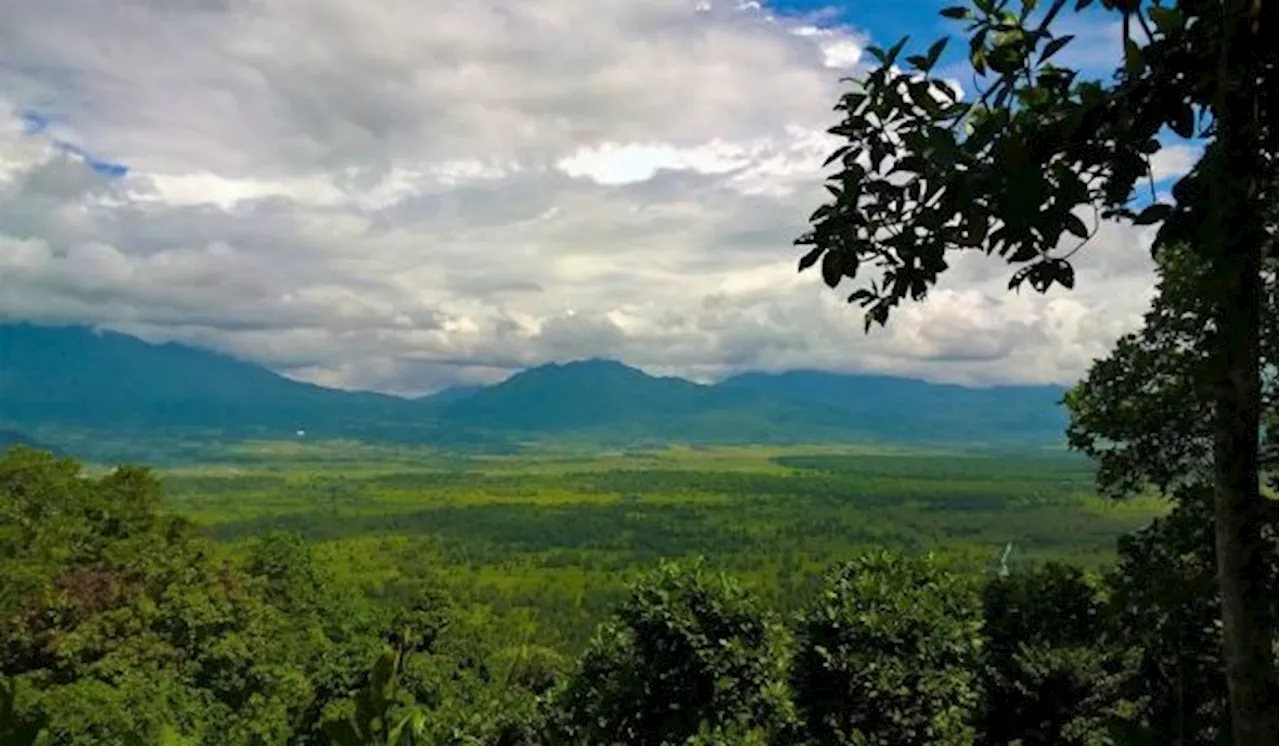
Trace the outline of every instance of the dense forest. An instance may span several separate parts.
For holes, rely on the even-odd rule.
[[[86,476],[77,463],[19,447],[0,459],[2,690],[0,737],[6,744],[190,743],[195,744],[580,744],[907,743],[974,744],[1223,743],[1226,712],[1209,526],[1199,507],[1190,503],[1119,542],[1117,562],[1098,573],[1051,561],[975,573],[932,555],[873,550],[818,575],[804,605],[775,604],[700,560],[660,563],[634,581],[579,653],[539,645],[529,629],[500,622],[482,607],[453,602],[444,583],[429,572],[382,586],[376,592],[343,580],[314,556],[312,546],[298,533],[270,531],[235,551],[200,536],[193,525],[168,513],[160,481],[147,470],[126,466],[99,477]]]
[[[580,652],[604,614],[627,594],[627,583],[663,559],[703,557],[710,566],[734,576],[764,602],[786,609],[806,604],[823,569],[888,545],[902,551],[931,553],[957,571],[982,574],[998,567],[1057,560],[1095,571],[1114,561],[1116,538],[1168,512],[1168,504],[1153,495],[1115,504],[1092,495],[1093,472],[1086,460],[1065,455],[898,452],[888,448],[839,453],[840,447],[666,449],[608,455],[529,450],[514,456],[440,459],[441,454],[365,453],[363,460],[321,465],[320,454],[346,452],[342,445],[285,448],[290,444],[261,443],[250,446],[260,461],[251,466],[216,467],[212,463],[160,471],[172,511],[193,521],[205,536],[224,542],[231,551],[244,552],[254,538],[273,531],[296,533],[311,543],[317,559],[346,582],[378,594],[385,584],[434,573],[459,604],[485,606],[503,618],[499,624],[530,624],[531,639],[573,656]]]

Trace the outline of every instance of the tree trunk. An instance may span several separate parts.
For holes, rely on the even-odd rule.
[[[1263,511],[1276,509],[1261,493],[1258,469],[1261,413],[1260,346],[1262,303],[1261,248],[1268,244],[1265,211],[1259,198],[1265,181],[1274,176],[1258,150],[1274,147],[1274,143],[1263,143],[1257,87],[1246,72],[1253,69],[1251,55],[1260,54],[1259,4],[1253,0],[1226,0],[1218,76],[1219,96],[1214,109],[1216,158],[1211,167],[1211,250],[1216,339],[1214,431],[1214,509],[1216,556],[1222,607],[1224,648],[1234,746],[1275,746],[1277,742],[1277,665],[1272,649],[1271,607],[1277,600],[1268,596],[1263,580],[1268,565],[1274,562],[1262,537]]]
[[[1228,283],[1237,289],[1236,302],[1221,310],[1219,331],[1223,342],[1223,381],[1216,401],[1214,462],[1216,555],[1222,604],[1225,653],[1234,745],[1239,746],[1272,746],[1277,743],[1277,669],[1272,653],[1272,631],[1267,607],[1276,601],[1267,594],[1263,581],[1268,561],[1272,563],[1262,536],[1262,511],[1271,509],[1260,493],[1257,467],[1260,413],[1260,384],[1258,367],[1259,303],[1259,261],[1230,262],[1240,266]],[[1239,252],[1257,257],[1257,249]]]

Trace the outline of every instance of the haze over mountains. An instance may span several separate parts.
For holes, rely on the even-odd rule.
[[[493,386],[452,389],[421,399],[331,389],[288,379],[263,367],[218,353],[179,344],[154,345],[127,335],[85,328],[0,324],[0,428],[25,433],[64,428],[115,433],[210,433],[225,437],[296,437],[300,429],[310,438],[342,437],[445,445],[513,442],[543,438],[586,439],[601,443],[672,441],[700,443],[889,441],[1047,444],[1061,441],[1066,417],[1058,404],[1064,389],[1054,386],[1013,386],[972,388],[891,377],[799,371],[778,374],[746,373],[712,385],[652,376],[618,362],[598,359],[547,365],[527,370]]]

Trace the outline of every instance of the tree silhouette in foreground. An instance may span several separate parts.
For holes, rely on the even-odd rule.
[[[1118,566],[1109,574],[1116,636],[1136,653],[1139,682],[1126,693],[1142,703],[1143,718],[1155,738],[1167,743],[1214,744],[1228,731],[1224,691],[1220,600],[1215,573],[1212,455],[1213,451],[1211,309],[1199,289],[1209,271],[1204,258],[1182,246],[1162,247],[1158,256],[1160,278],[1157,295],[1141,329],[1120,339],[1108,358],[1097,361],[1066,399],[1072,419],[1068,434],[1071,446],[1093,457],[1099,466],[1098,483],[1103,493],[1122,498],[1153,487],[1177,501],[1171,514],[1120,540]],[[1258,365],[1264,385],[1261,395],[1269,416],[1264,433],[1265,452],[1256,469],[1275,489],[1277,264],[1273,254],[1263,262],[1261,312],[1263,335]],[[1277,586],[1275,502],[1258,501],[1250,541],[1263,545],[1245,579],[1256,587],[1251,599],[1265,604],[1252,612],[1270,619],[1267,629],[1276,629],[1274,600]]]
[[[841,167],[826,183],[832,198],[811,215],[811,229],[796,243],[810,248],[800,261],[801,270],[820,264],[825,282],[835,288],[845,277],[863,280],[848,298],[866,308],[866,325],[883,324],[903,299],[921,300],[946,270],[951,253],[978,250],[1016,265],[1009,287],[1029,283],[1038,291],[1075,285],[1071,258],[1106,218],[1158,226],[1155,248],[1190,245],[1204,270],[1191,292],[1205,304],[1204,381],[1209,408],[1215,552],[1234,743],[1242,746],[1276,743],[1276,674],[1264,586],[1251,580],[1261,564],[1275,561],[1260,524],[1265,510],[1275,510],[1261,493],[1258,471],[1262,403],[1259,365],[1263,256],[1275,254],[1277,52],[1268,35],[1276,23],[1276,4],[1252,0],[1181,0],[1171,6],[1132,0],[1104,0],[1102,9],[1119,16],[1118,67],[1111,83],[1091,81],[1052,60],[1072,39],[1054,32],[1054,22],[1068,5],[1056,0],[1042,10],[1031,0],[1013,8],[1006,0],[975,0],[972,7],[947,8],[941,15],[967,23],[969,60],[980,90],[966,102],[934,71],[948,40],[901,60],[906,38],[888,50],[868,49],[880,65],[844,95],[837,106],[844,119],[829,131],[845,140],[829,159]],[[1137,210],[1136,189],[1151,173],[1149,162],[1165,130],[1187,139],[1208,138],[1202,157],[1173,187],[1171,204],[1155,202]],[[1077,12],[1093,5],[1092,0],[1075,0]]]

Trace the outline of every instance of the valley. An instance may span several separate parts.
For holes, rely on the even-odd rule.
[[[663,560],[700,557],[756,590],[779,610],[801,608],[823,569],[881,546],[933,554],[977,577],[995,572],[1001,551],[1012,542],[1011,564],[1032,566],[1052,559],[1095,569],[1114,559],[1115,540],[1166,511],[1157,499],[1107,503],[1093,496],[1093,473],[1088,461],[1056,451],[963,452],[923,447],[837,445],[669,447],[592,452],[580,447],[548,445],[513,455],[467,455],[419,447],[260,441],[206,451],[202,463],[161,470],[169,507],[230,548],[245,546],[275,530],[305,536],[327,568],[374,598],[399,580],[437,577],[457,602],[529,625],[538,642],[570,654],[579,652],[609,608],[625,596],[628,583]]]
[[[0,704],[28,714],[0,724],[0,735],[86,731],[76,746],[171,732],[184,711],[201,743],[408,744],[384,724],[390,716],[415,733],[412,743],[542,746],[602,742],[586,734],[641,707],[657,713],[641,734],[673,728],[688,746],[731,704],[704,704],[716,687],[772,705],[718,730],[717,743],[826,744],[825,721],[797,713],[828,694],[826,652],[840,645],[854,681],[881,696],[911,691],[877,674],[946,676],[961,713],[955,743],[990,743],[1005,725],[1003,703],[1028,681],[1034,707],[1057,707],[1057,675],[1084,682],[1071,707],[1092,713],[1095,681],[1128,705],[1154,687],[1132,650],[1160,651],[1149,621],[1128,623],[1126,614],[1162,614],[1172,603],[1208,619],[1204,542],[1179,544],[1205,523],[1151,489],[1117,500],[1099,497],[1097,463],[1064,447],[1063,388],[1048,386],[961,387],[887,376],[806,371],[740,373],[710,384],[652,375],[610,359],[575,360],[529,368],[491,386],[458,387],[417,399],[315,386],[216,352],[80,327],[0,326],[0,498],[0,584],[20,589],[0,604],[15,624],[3,641],[21,675],[0,682]],[[698,722],[670,725],[665,694],[649,706],[646,692],[682,673],[692,659],[695,680],[671,689],[703,709]],[[935,707],[907,696],[894,715],[927,722]],[[63,683],[44,640],[54,640],[76,671]],[[65,707],[57,697],[93,703],[93,715]],[[842,698],[833,711],[846,713],[870,698]],[[1041,721],[1034,708],[1012,727],[1015,732]],[[1178,563],[1161,557],[1166,541],[1180,552]],[[156,682],[137,675],[164,660]],[[252,733],[266,726],[281,735],[261,742]],[[172,697],[154,713],[139,702]]]
[[[634,578],[665,560],[701,558],[749,586],[779,610],[801,608],[823,570],[880,547],[936,556],[974,578],[990,575],[1007,546],[1016,565],[1057,561],[1098,569],[1114,559],[1116,538],[1148,523],[1168,507],[1154,498],[1111,503],[1095,497],[1093,464],[1063,449],[1062,388],[1049,386],[961,387],[892,377],[800,371],[738,374],[711,385],[647,374],[618,362],[596,359],[554,363],[522,371],[495,385],[452,388],[418,399],[323,388],[210,350],[76,327],[0,324],[0,425],[9,444],[24,444],[78,459],[92,474],[105,474],[122,462],[153,467],[164,488],[164,512],[181,517],[233,554],[281,532],[304,539],[328,573],[375,600],[399,583],[434,577],[458,604],[525,626],[543,645],[576,655]]]

